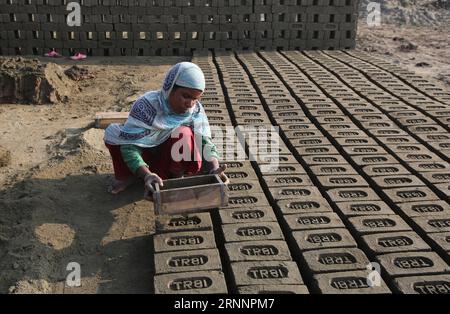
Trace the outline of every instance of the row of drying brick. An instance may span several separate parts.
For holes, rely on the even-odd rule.
[[[425,94],[447,105],[450,105],[450,96],[448,91],[447,91],[421,76],[411,71],[394,64],[365,52],[361,52],[351,51],[349,55],[372,64],[392,74],[403,81]]]
[[[450,119],[450,105],[438,101],[419,91],[387,71],[381,69],[367,62],[360,60],[342,52],[331,52],[325,54],[336,59],[346,65],[350,68],[355,69],[366,75],[369,80],[393,95],[400,99],[403,103],[395,102],[394,104],[402,107],[402,108],[409,117],[418,119],[422,124],[429,127],[427,133],[440,133],[444,130],[448,132],[450,123],[444,121]],[[443,92],[436,95],[442,97],[446,96],[450,97],[450,94]],[[401,106],[405,102],[407,106]]]
[[[270,198],[276,203],[275,210],[281,218],[283,228],[286,232],[295,257],[299,260],[299,256],[307,256],[311,267],[306,268],[308,273],[303,274],[308,278],[312,277],[313,281],[309,283],[315,292],[334,292],[339,291],[339,287],[352,284],[353,280],[344,276],[336,280],[329,279],[335,274],[323,274],[330,271],[339,271],[343,268],[320,267],[324,260],[333,259],[340,255],[343,250],[352,256],[358,257],[351,266],[347,265],[347,269],[353,270],[352,275],[368,276],[366,271],[358,271],[364,269],[369,261],[362,252],[356,248],[356,244],[337,215],[331,212],[331,208],[326,200],[311,183],[310,179],[300,164],[296,163],[283,163],[283,157],[289,160],[290,155],[279,155],[280,165],[276,167],[276,172],[283,172],[277,177],[284,182],[288,182],[290,186],[271,186],[274,181],[268,174],[267,169],[263,169],[257,160],[266,187],[269,191]],[[234,58],[218,57],[218,63],[224,75],[224,83],[227,88],[235,84],[241,93],[243,88],[247,88],[247,93],[253,93],[249,80],[239,79],[247,76]],[[289,152],[280,139],[276,139],[273,135],[272,140],[279,141],[280,153]],[[322,248],[333,248],[322,253],[317,255],[315,250]],[[270,92],[276,92],[277,86],[266,85]],[[267,121],[268,117],[260,111],[259,119]],[[390,289],[374,289],[379,292],[386,292]],[[231,97],[231,105],[236,104]],[[255,124],[254,120],[246,123]],[[252,96],[246,99],[251,100]],[[260,109],[264,108],[260,104]]]
[[[449,213],[448,196],[444,194],[442,200],[425,186],[424,182],[410,172],[384,150],[379,147],[374,143],[366,143],[366,147],[360,146],[353,146],[353,150],[345,149],[345,141],[340,141],[336,137],[336,142],[344,148],[344,152],[351,158],[358,169],[368,178],[377,189],[383,193],[398,206],[405,216],[409,217],[413,220],[413,224],[419,226],[419,230],[422,229],[424,233],[443,232],[448,231],[448,221]],[[449,183],[449,175],[444,172],[431,169],[430,172],[423,174],[423,178],[438,187],[447,187]],[[342,135],[348,138],[348,131],[353,131],[362,138],[367,138],[363,130],[358,128],[352,123],[347,121],[351,127]],[[421,167],[427,163],[415,163],[414,160],[407,160],[408,165],[414,165],[412,170],[420,174],[424,173]],[[417,143],[414,145],[387,146],[395,152],[396,148],[418,148],[421,146]],[[311,71],[305,63],[300,64],[306,72]],[[396,157],[404,158],[405,154],[396,152]],[[339,88],[339,82],[333,81],[333,86],[337,86],[339,90],[344,91]],[[354,151],[354,147],[360,147],[361,151],[359,153]],[[370,129],[367,129],[369,133],[374,132]],[[382,142],[386,142],[382,136]],[[335,137],[336,133],[331,135]]]
[[[399,216],[377,216],[376,215],[369,217],[355,217],[349,219],[351,228],[354,228],[358,236],[373,232],[379,232],[386,231],[384,232],[394,231],[411,230]],[[389,275],[394,277],[400,273],[404,275],[416,273],[413,271],[409,271],[399,272],[397,267],[392,266],[396,264],[397,258],[402,258],[394,255],[390,261],[393,265],[386,266],[386,256],[382,263]],[[442,266],[446,264],[434,253],[432,253],[437,268],[434,269],[435,272],[444,272],[448,270]],[[315,217],[315,221],[322,222],[325,226],[328,222],[331,228],[336,227],[332,224],[336,222],[330,217],[322,216],[320,217]],[[392,243],[388,240],[390,235],[394,237],[399,234],[376,234],[371,237],[366,235],[365,240],[372,240],[371,243],[377,237],[384,236],[389,236],[385,238],[387,241],[381,241],[381,243]],[[351,191],[343,189],[339,192],[345,192],[340,195],[345,195],[351,197],[358,197],[358,191]],[[245,64],[251,69],[257,61],[253,60],[253,64],[248,65],[252,59],[245,56],[243,59]],[[272,64],[275,64],[276,69],[283,69],[283,64],[277,64],[275,60],[270,60]],[[271,77],[270,73],[266,73],[265,71],[260,71],[261,77]],[[258,74],[252,76],[257,76],[255,80],[258,86],[264,85],[264,81],[260,82],[258,81]],[[355,186],[360,186],[362,177],[355,180]],[[416,234],[412,233],[418,241],[428,247]],[[283,77],[289,77],[289,73],[282,72]],[[422,269],[426,274],[427,269],[425,265]],[[373,197],[376,194],[372,193],[366,193],[369,194]],[[296,221],[300,222],[302,219],[296,220],[295,219],[290,222]],[[359,205],[357,200],[356,204],[352,201],[353,205]],[[340,176],[340,180],[347,178]],[[366,246],[370,251],[370,244]],[[415,256],[415,258],[421,259],[422,257]],[[323,227],[318,222],[319,228]],[[375,241],[379,244],[380,244],[380,241]],[[254,73],[258,73],[257,69]],[[339,179],[337,175],[336,179]],[[325,180],[321,180],[322,183]],[[366,184],[362,185],[366,187]],[[395,214],[392,211],[391,214]],[[391,242],[395,244],[395,241]],[[394,270],[397,269],[397,272]],[[263,97],[264,93],[262,93]]]
[[[367,116],[374,121],[383,119],[383,115],[386,115],[410,135],[417,138],[421,143],[431,146],[430,150],[441,155],[444,159],[448,160],[449,145],[448,134],[448,126],[445,122],[445,116],[448,115],[448,106],[444,104],[431,100],[418,101],[417,105],[413,106],[403,101],[394,95],[377,86],[374,82],[369,81],[362,73],[330,57],[324,53],[308,53],[312,58],[334,73],[352,88],[362,96],[354,98],[355,102],[359,101],[372,103],[375,107]],[[324,72],[325,75],[331,72]]]
[[[313,76],[320,87],[326,90],[328,94],[336,100],[347,114],[359,122],[367,121],[366,117],[373,118],[377,121],[390,125],[374,133],[368,130],[374,140],[384,146],[408,168],[424,179],[442,196],[447,198],[450,192],[449,187],[450,182],[448,172],[450,167],[446,150],[439,146],[448,144],[449,133],[441,128],[435,131],[429,129],[437,126],[412,125],[413,119],[398,118],[397,114],[406,112],[397,108],[395,104],[386,109],[391,111],[380,110],[376,108],[377,102],[369,102],[353,93],[352,89],[330,73],[299,54],[292,54],[293,58],[300,60],[298,65],[310,67],[305,70],[310,73],[314,71]],[[366,154],[372,154],[385,153],[383,147],[373,148],[368,146]],[[394,120],[399,125],[408,123],[406,131],[393,124]],[[340,71],[324,61],[322,64],[336,71]],[[354,110],[361,109],[365,111],[371,110],[371,112],[360,114]],[[397,117],[387,121],[385,114]],[[374,141],[368,142],[364,145],[377,145]],[[329,86],[335,86],[335,89],[329,89]],[[334,114],[340,110],[334,109]],[[320,70],[320,75],[315,74]],[[404,145],[396,145],[400,142]],[[318,59],[312,56],[313,60]],[[435,145],[427,145],[431,143]]]

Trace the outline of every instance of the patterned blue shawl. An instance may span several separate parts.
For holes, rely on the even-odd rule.
[[[189,62],[181,62],[172,67],[168,72],[166,76],[161,90],[147,92],[134,103],[130,112],[128,119],[124,125],[118,124],[112,124],[106,129],[104,139],[106,143],[113,145],[122,145],[131,144],[145,148],[154,147],[161,144],[171,137],[171,133],[180,126],[184,125],[193,127],[196,136],[211,137],[211,132],[208,120],[203,107],[199,102],[184,114],[177,114],[173,112],[169,104],[169,97],[174,85],[205,91],[205,80],[202,70],[196,65]]]

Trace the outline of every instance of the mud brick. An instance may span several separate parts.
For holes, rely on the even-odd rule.
[[[295,149],[297,153],[301,156],[314,155],[321,155],[326,154],[335,155],[339,154],[335,147],[334,146],[330,144],[331,145],[316,145],[312,146],[296,147]]]
[[[390,116],[396,119],[399,119],[399,122],[404,123],[405,118],[406,119],[414,119],[427,118],[423,114],[418,111],[414,110],[411,110],[412,108],[408,106],[400,106],[396,105],[394,106],[390,106],[389,109],[397,109],[397,111],[387,110],[386,108],[386,111],[388,111]]]
[[[169,233],[157,235],[154,236],[154,242],[155,252],[181,251],[186,250],[193,250],[214,248],[216,247],[214,235],[213,231],[191,231],[187,232],[183,232]]]
[[[439,233],[433,233],[428,235],[428,236],[433,242],[433,246],[437,248],[443,252],[447,252],[446,259],[447,263],[449,262],[450,258],[450,232],[443,232]]]
[[[306,156],[302,156],[302,158],[309,166],[314,165],[320,165],[341,164],[348,164],[348,162],[340,155],[332,155],[326,154],[328,155],[318,155]]]
[[[332,117],[339,116],[345,116],[341,110],[340,109],[326,108],[324,109],[311,109],[309,110],[311,115],[315,117],[328,116],[334,116]]]
[[[388,146],[390,150],[391,150],[395,153],[415,152],[426,151],[428,150],[423,145],[419,144],[389,144]],[[384,139],[380,138],[381,141],[384,141],[382,140]]]
[[[369,263],[369,261],[364,252],[356,248],[335,248],[331,249],[327,249],[315,250],[304,252],[302,254],[303,259],[308,268],[311,273],[327,273],[345,271],[349,271],[366,270]]]
[[[158,275],[154,277],[155,289],[155,294],[224,294],[228,293],[224,275],[222,271],[201,271],[197,272],[192,272]]]
[[[410,277],[396,278],[393,282],[396,287],[398,291],[404,294],[450,294],[450,275],[448,274],[442,275],[416,276]]]
[[[418,135],[421,139],[429,143],[430,142],[444,142],[449,143],[450,141],[450,135],[447,134],[449,133],[441,133],[437,134],[422,134]]]
[[[422,174],[422,172],[438,172],[438,171],[442,172],[446,172],[450,171],[450,166],[447,162],[435,161],[430,161],[428,162],[416,162],[408,163],[409,166],[418,172]]]
[[[235,182],[240,182],[244,181],[245,182],[249,180],[258,180],[258,179],[255,173],[252,168],[251,172],[250,170],[241,171],[237,170],[228,170],[226,173],[230,180],[230,181]]]
[[[368,216],[367,215],[363,216],[358,216],[349,218],[349,222],[351,226],[357,234],[362,235],[374,233],[389,232],[412,231],[411,227],[398,215],[372,215]]]
[[[375,154],[371,155],[356,155],[352,156],[352,160],[359,166],[364,167],[362,166],[373,165],[378,165],[393,164],[398,163],[396,159],[390,155],[380,154]]]
[[[397,127],[394,122],[387,120],[379,122],[380,121],[365,121],[361,122],[362,126],[366,129],[371,130],[381,129],[390,128],[397,128]]]
[[[246,182],[239,182],[235,183],[231,182],[227,186],[229,190],[228,195],[232,197],[237,196],[252,195],[256,193],[259,194],[263,193],[263,191],[258,181],[248,181]]]
[[[408,133],[398,128],[377,128],[379,129],[374,129],[370,131],[371,134],[377,137],[390,136],[408,136]]]
[[[385,189],[386,188],[412,187],[416,186],[417,187],[423,187],[426,185],[420,179],[413,175],[392,175],[388,176],[382,176],[374,177],[373,179],[378,187]]]
[[[410,136],[384,136],[386,137],[382,137],[383,144],[388,145],[388,146],[392,144],[418,144],[418,143],[415,139]]]
[[[282,187],[297,186],[295,187],[302,186],[309,186],[313,185],[308,175],[270,175],[268,176],[264,175],[263,178],[269,188]]]
[[[404,161],[409,163],[412,162],[421,162],[438,161],[442,161],[438,156],[428,151],[422,150],[424,151],[401,153],[396,153],[397,156]]]
[[[443,127],[436,125],[420,125],[416,126],[412,126],[408,127],[408,130],[415,134],[441,134],[446,132],[446,131]]]
[[[424,217],[436,216],[450,217],[450,205],[444,201],[436,200],[432,200],[430,201],[426,201],[403,203],[398,205],[401,210],[409,217]]]
[[[334,138],[355,138],[355,137],[359,138],[361,137],[366,138],[367,136],[368,135],[361,130],[332,130],[334,131],[329,131],[329,134]]]
[[[225,242],[257,241],[276,240],[284,240],[284,237],[281,231],[280,227],[277,222],[265,222],[261,223],[243,223],[231,224],[223,225],[222,228],[225,240]]]
[[[393,277],[417,275],[426,275],[444,273],[448,273],[450,270],[449,266],[434,252],[404,252],[400,253],[392,253],[376,257],[382,266],[385,273],[387,273],[389,277],[393,278]]]
[[[263,261],[259,262],[240,262],[232,263],[231,265],[234,282],[236,286],[259,285],[277,285],[284,284],[288,285],[297,284],[303,284],[303,280],[300,274],[296,263],[288,261]]]
[[[335,165],[322,165],[312,166],[310,167],[312,171],[316,176],[327,175],[356,175],[358,174],[354,168],[352,166],[343,164],[339,164]]]
[[[435,215],[437,216],[418,217],[414,217],[412,218],[415,224],[417,224],[425,233],[448,232],[450,231],[450,216]]]
[[[194,213],[196,214],[191,214],[171,216],[161,216],[157,217],[156,222],[156,233],[165,233],[183,231],[187,231],[212,230],[212,225],[211,218],[209,213]]]
[[[355,247],[357,246],[353,238],[347,230],[343,228],[338,228],[334,229],[312,230],[300,231],[296,231],[292,233],[294,240],[293,246],[300,252],[311,250],[330,248]]]
[[[319,137],[315,137],[300,139],[290,139],[291,144],[295,147],[297,148],[299,147],[303,147],[308,146],[306,147],[315,146],[330,145],[330,143],[328,139],[323,136]]]
[[[396,203],[402,203],[409,202],[422,201],[439,200],[438,196],[427,187],[408,187],[404,188],[396,188],[383,191],[388,195],[388,197]]]
[[[363,201],[372,201],[381,200],[378,196],[371,188],[359,187],[353,188],[339,188],[331,189],[327,191],[328,194],[334,202]]]
[[[411,173],[405,168],[399,164],[387,164],[383,165],[371,165],[363,167],[363,172],[364,172],[370,177],[382,176],[391,175],[410,175]]]
[[[291,130],[317,130],[317,128],[312,124],[308,118],[299,117],[297,118],[287,118],[277,119],[277,121],[281,128],[286,131]]]
[[[323,133],[320,131],[316,129],[317,130],[301,130],[289,131],[285,132],[286,137],[287,137],[290,139],[296,139],[307,138],[316,137],[314,138],[320,137],[324,137]]]
[[[314,213],[331,212],[332,210],[330,206],[326,200],[322,197],[311,197],[307,200],[300,200],[290,199],[277,201],[276,206],[279,211],[284,215],[293,214],[310,213]]]
[[[328,131],[343,130],[354,130],[359,128],[354,124],[352,123],[329,123],[331,124],[327,124],[323,125],[323,128]]]
[[[326,189],[342,187],[368,187],[369,185],[368,184],[361,176],[357,175],[332,175],[330,176],[318,176],[318,179],[323,187]]]
[[[339,211],[344,215],[349,217],[356,216],[360,216],[383,215],[394,215],[394,213],[387,204],[382,201],[357,201],[355,202],[340,202],[336,204]]]
[[[174,273],[194,271],[213,270],[221,270],[222,268],[219,253],[216,249],[209,249],[205,250],[183,251],[161,253],[157,253],[154,257],[155,271],[157,274]]]
[[[315,197],[320,197],[321,195],[319,191],[316,187],[312,186],[296,186],[292,187],[268,188],[274,200],[278,200],[289,199],[294,199],[303,201],[308,200]]]
[[[305,214],[285,215],[283,217],[288,227],[290,232],[293,231],[309,230],[318,229],[324,229],[345,228],[344,224],[338,216],[335,213],[329,212],[327,213],[309,213]]]
[[[396,232],[392,233],[385,233],[371,234],[362,236],[362,240],[364,245],[367,250],[375,254],[381,254],[398,252],[421,251],[431,251],[431,248],[414,232]]]
[[[376,285],[372,286],[369,285],[367,279],[370,272],[366,270],[365,271],[343,272],[339,272],[314,275],[314,284],[317,290],[324,294],[390,294],[391,292],[384,281],[380,277],[381,284],[380,286]]]
[[[249,241],[247,242],[226,243],[225,248],[227,256],[229,262],[239,262],[262,261],[266,260],[275,261],[291,261],[292,259],[289,249],[285,241]]]
[[[224,208],[243,208],[252,209],[256,207],[266,206],[270,206],[265,195],[261,193],[262,194],[257,194],[241,196],[230,196],[229,199],[228,206]]]
[[[299,164],[298,163],[296,164],[285,164],[273,165],[273,166],[269,164],[265,165],[261,165],[260,168],[264,176],[269,175],[278,175],[283,174],[287,176],[294,175],[302,175],[306,174],[306,172],[303,167]]]
[[[343,146],[343,150],[348,154],[352,156],[359,155],[374,155],[387,154],[386,150],[384,149],[380,146],[370,146],[360,145],[356,145],[354,146]]]
[[[257,208],[249,209],[242,208],[224,209],[219,211],[220,216],[222,224],[247,223],[272,222],[276,222],[277,220],[274,213],[273,209],[270,207],[261,207]]]
[[[270,155],[259,155],[257,161],[259,165],[266,164],[293,164],[297,163],[297,161],[294,156],[290,155],[280,155],[276,156]]]
[[[344,147],[349,146],[356,146],[358,147],[363,145],[365,146],[376,147],[377,143],[372,139],[368,137],[347,137],[343,138],[336,138],[335,141],[340,145]]]
[[[440,184],[436,184],[436,188],[437,188],[448,197],[450,197],[450,183],[442,183]]]
[[[336,124],[340,123],[345,124],[351,124],[352,122],[350,118],[346,116],[335,116],[329,117],[325,116],[327,117],[316,117],[316,120],[323,126],[326,124]]]
[[[304,285],[287,285],[283,284],[281,285],[262,285],[242,286],[238,287],[238,294],[309,294],[308,288]]]

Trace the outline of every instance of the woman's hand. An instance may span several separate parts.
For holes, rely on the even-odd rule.
[[[163,184],[163,181],[157,174],[153,173],[147,173],[144,178],[144,183],[146,199],[153,201],[153,193],[155,192],[155,188],[152,184],[159,184],[162,188]]]
[[[229,178],[226,176],[225,171],[227,169],[227,165],[223,165],[219,167],[210,171],[210,174],[215,174],[219,175],[219,176],[224,183],[225,184],[229,184],[230,182]]]

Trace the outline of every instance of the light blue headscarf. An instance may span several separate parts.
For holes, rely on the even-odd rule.
[[[211,133],[207,117],[203,107],[200,102],[184,114],[176,114],[171,108],[169,104],[169,96],[174,86],[177,85],[183,87],[205,91],[205,79],[202,70],[195,64],[188,62],[181,62],[172,67],[167,73],[161,90],[148,92],[139,98],[133,105],[129,115],[128,119],[124,125],[116,124],[112,124],[106,129],[104,139],[106,143],[113,145],[122,145],[131,144],[146,148],[158,146],[167,140],[175,129],[183,125],[192,126],[196,135],[200,135],[206,137],[211,137]]]

